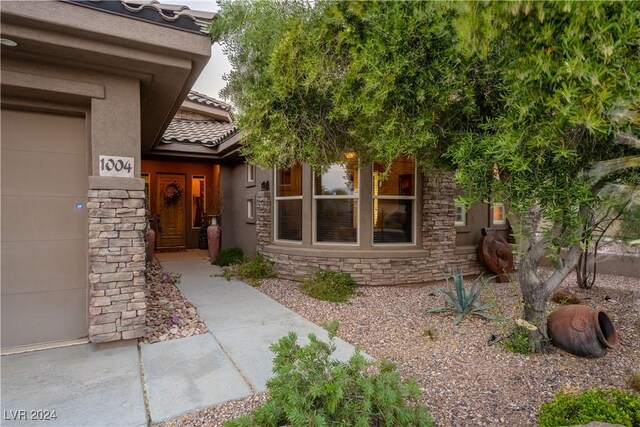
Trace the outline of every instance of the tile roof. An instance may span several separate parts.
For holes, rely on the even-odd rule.
[[[187,31],[208,34],[208,28],[211,22],[216,15],[214,12],[192,10],[188,7],[183,5],[165,4],[161,3],[156,0],[122,0],[118,1],[110,0],[66,0],[68,2],[127,16],[133,18],[181,29]]]
[[[181,143],[198,144],[210,147],[214,147],[220,144],[239,131],[233,121],[232,123],[213,120],[198,120],[174,119],[169,125],[162,138],[162,143]]]
[[[231,105],[219,100],[197,92],[192,90],[187,96],[187,100],[208,106],[212,106],[216,108],[219,108],[230,113],[232,108]]]

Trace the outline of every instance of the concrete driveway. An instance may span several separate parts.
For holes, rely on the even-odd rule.
[[[243,282],[227,280],[219,276],[222,270],[209,264],[204,251],[157,254],[166,271],[182,275],[179,288],[194,305],[210,330],[207,334],[159,343],[138,345],[133,341],[99,345],[87,344],[6,356],[1,358],[2,426],[142,426],[171,419],[186,413],[231,400],[240,399],[265,390],[271,371],[273,355],[268,346],[290,331],[296,331],[303,342],[310,332],[326,340],[327,332]],[[345,361],[353,352],[353,346],[337,338],[336,357]],[[51,412],[55,411],[55,419],[39,420]]]

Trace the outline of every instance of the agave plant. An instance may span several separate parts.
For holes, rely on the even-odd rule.
[[[428,310],[428,312],[435,313],[452,311],[458,313],[454,319],[454,325],[459,324],[466,315],[477,315],[490,320],[498,320],[498,318],[485,312],[493,307],[489,304],[482,305],[479,301],[479,297],[481,293],[488,284],[489,279],[481,275],[473,281],[469,291],[465,291],[463,274],[453,274],[453,280],[454,284],[453,289],[447,290],[438,288],[438,290],[445,298],[446,305]],[[449,278],[446,283],[449,284]]]

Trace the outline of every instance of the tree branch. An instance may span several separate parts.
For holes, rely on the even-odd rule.
[[[586,178],[590,185],[595,188],[601,185],[601,183],[605,177],[613,173],[623,170],[636,167],[640,167],[640,156],[627,156],[609,160],[597,162],[586,174]]]
[[[640,148],[640,138],[639,138],[632,134],[626,133],[618,133],[615,138],[614,141],[619,144],[626,145],[633,148]]]
[[[547,296],[551,294],[562,282],[575,267],[577,264],[581,254],[582,250],[579,244],[575,244],[570,249],[568,255],[564,260],[562,267],[556,270],[546,281],[544,287],[544,295]]]

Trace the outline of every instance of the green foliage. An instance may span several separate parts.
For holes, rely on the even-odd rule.
[[[338,325],[335,321],[329,333],[330,343],[321,342],[314,334],[308,335],[309,343],[303,346],[298,343],[296,334],[292,332],[270,347],[274,354],[274,376],[267,382],[268,400],[251,414],[225,423],[224,427],[261,426],[279,426],[288,425],[296,427],[321,426],[434,426],[433,422],[426,407],[417,403],[420,392],[415,380],[402,381],[395,365],[385,361],[369,362],[357,349],[347,363],[331,359],[336,347],[333,340]]]
[[[220,266],[227,266],[241,262],[244,258],[244,254],[241,248],[235,247],[224,249],[220,250],[216,257],[212,260],[212,264]]]
[[[489,279],[482,276],[477,277],[472,283],[468,292],[464,286],[464,278],[462,274],[454,274],[453,279],[454,285],[448,290],[438,288],[438,290],[445,298],[446,305],[428,310],[431,313],[446,312],[451,311],[457,313],[453,323],[456,325],[460,323],[466,315],[477,315],[490,320],[496,320],[499,318],[484,312],[494,307],[488,304],[482,305],[479,301],[479,296],[486,287],[488,283]],[[450,284],[448,278],[446,283]]]
[[[263,280],[275,277],[276,275],[272,262],[266,259],[260,254],[253,255],[255,256],[245,258],[240,262],[231,265],[225,269],[223,275],[228,281],[232,277],[236,277],[247,282],[253,286],[259,286]]]
[[[531,354],[534,350],[534,346],[531,344],[529,336],[530,334],[528,329],[522,326],[516,326],[509,331],[508,331],[503,339],[499,343],[500,346],[514,353],[522,354],[526,355]]]
[[[623,425],[629,427],[640,427],[640,397],[626,392],[614,389],[605,390],[599,389],[591,389],[576,395],[568,394],[560,391],[552,401],[541,405],[538,417],[538,422],[541,427],[551,427],[588,424],[591,420]]]
[[[354,293],[356,288],[356,283],[352,277],[348,274],[340,272],[321,269],[315,273],[313,277],[303,281],[300,285],[303,292],[310,297],[320,300],[334,302],[347,302]]]
[[[497,200],[509,201],[511,212],[521,215],[537,204],[548,221],[561,224],[567,232],[554,245],[577,242],[584,220],[576,207],[606,205],[599,191],[607,181],[638,185],[640,172],[640,2],[434,2],[332,1],[242,2],[225,0],[211,30],[212,37],[223,45],[233,67],[222,94],[238,106],[245,144],[243,151],[254,164],[286,166],[305,161],[317,168],[338,160],[345,150],[355,150],[364,164],[374,159],[386,165],[400,155],[414,155],[425,170],[435,167],[454,168],[467,202],[483,200],[490,194]],[[497,163],[500,179],[495,179],[493,171]]]

